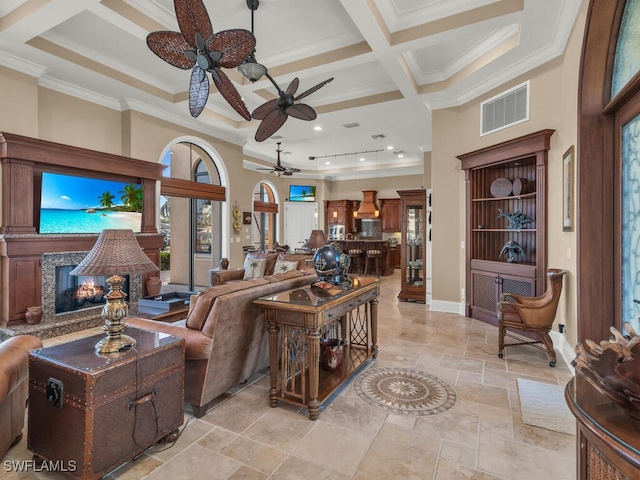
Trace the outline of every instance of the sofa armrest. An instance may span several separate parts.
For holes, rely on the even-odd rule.
[[[29,356],[29,351],[38,348],[42,347],[42,342],[38,337],[31,335],[19,335],[10,338],[0,344],[0,401],[3,401],[7,397],[28,378]]]
[[[244,276],[244,269],[238,269],[236,270],[222,270],[214,272],[210,279],[211,286],[221,285],[227,282],[232,281],[243,280]]]
[[[126,322],[128,326],[155,332],[164,333],[175,337],[179,337],[185,339],[185,360],[206,360],[210,358],[213,343],[213,339],[209,337],[200,331],[186,327],[184,319],[174,323],[170,323],[136,317],[126,317]]]

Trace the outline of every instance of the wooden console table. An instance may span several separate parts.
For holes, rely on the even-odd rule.
[[[581,376],[577,375],[567,385],[565,392],[566,401],[578,424],[577,441],[577,478],[581,480],[605,480],[614,479],[618,480],[635,479],[640,478],[640,421],[629,416],[617,403],[600,393]]]
[[[353,278],[353,288],[343,289],[335,286],[327,290],[311,285],[258,299],[254,302],[264,308],[269,334],[270,390],[269,399],[271,407],[277,406],[279,400],[308,408],[311,421],[318,418],[321,404],[359,368],[369,358],[377,356],[377,309],[380,279],[371,277]],[[345,341],[344,361],[340,369],[334,371],[320,370],[320,338],[339,338]]]

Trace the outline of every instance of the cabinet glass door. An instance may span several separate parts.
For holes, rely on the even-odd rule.
[[[405,284],[408,286],[422,286],[424,282],[425,261],[424,256],[425,249],[424,228],[424,209],[422,205],[408,205],[406,208],[405,242],[407,250],[407,259]]]

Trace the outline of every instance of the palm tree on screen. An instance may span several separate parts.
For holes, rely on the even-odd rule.
[[[137,186],[133,184],[124,185],[124,189],[119,192],[121,195],[120,199],[123,202],[125,206],[134,211],[138,211],[138,212],[142,210],[142,205],[143,191],[142,187]]]
[[[113,199],[116,197],[109,192],[110,191],[104,191],[98,198],[102,207],[109,209],[113,206]]]

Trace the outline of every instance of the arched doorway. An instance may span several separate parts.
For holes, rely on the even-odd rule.
[[[181,139],[166,149],[162,159],[164,169],[160,192],[160,224],[164,239],[161,254],[161,276],[163,280],[163,291],[201,290],[209,286],[209,270],[218,263],[228,248],[224,241],[225,222],[223,204],[225,200],[226,191],[223,185],[226,175],[222,161],[218,159],[214,152],[199,145],[197,139]]]

